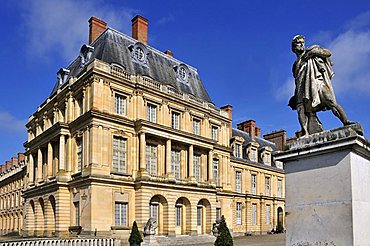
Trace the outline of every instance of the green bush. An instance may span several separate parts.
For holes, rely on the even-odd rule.
[[[214,245],[217,246],[233,246],[233,240],[231,236],[230,232],[227,226],[224,216],[222,216],[221,219],[220,223],[218,227],[218,235]]]
[[[129,239],[130,245],[140,245],[143,240],[137,226],[136,220],[135,222],[134,220],[131,232]]]

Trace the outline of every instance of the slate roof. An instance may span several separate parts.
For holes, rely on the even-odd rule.
[[[260,149],[267,146],[271,147],[273,151],[277,151],[278,150],[275,144],[271,142],[259,137],[255,137],[253,140],[248,133],[237,129],[232,128],[232,137],[239,136],[243,138],[245,140],[243,144],[243,150],[244,148],[244,147],[254,140],[255,141],[259,144],[259,149]]]
[[[147,50],[147,63],[143,65],[133,61],[129,47],[136,44],[138,41],[130,37],[111,28],[107,28],[91,45],[94,49],[90,61],[96,58],[107,63],[111,64],[113,63],[121,65],[128,73],[141,75],[149,77],[156,81],[173,87],[177,90],[184,93],[191,94],[197,98],[207,102],[212,102],[200,79],[196,69],[147,45],[144,45]],[[188,67],[190,73],[189,78],[187,83],[182,82],[176,77],[176,73],[174,67],[179,66],[181,63]],[[81,61],[81,57],[78,56],[67,68],[70,72],[69,77],[78,75],[83,68],[80,67]],[[57,89],[63,86],[57,82],[51,94],[55,93]]]

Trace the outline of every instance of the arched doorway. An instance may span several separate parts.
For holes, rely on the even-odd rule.
[[[175,204],[175,233],[178,234],[185,234],[190,233],[191,229],[191,206],[190,202],[187,198],[183,197],[179,197],[181,198],[178,198]]]
[[[149,216],[150,218],[154,218],[157,222],[158,226],[156,233],[159,235],[163,235],[168,234],[168,204],[166,199],[161,195],[156,195],[151,198],[151,199],[149,203]]]
[[[277,216],[278,220],[277,221],[277,231],[282,232],[283,232],[284,228],[283,220],[284,218],[283,213],[283,209],[280,207],[278,207],[277,212]]]
[[[211,231],[211,206],[210,202],[206,199],[202,199],[198,202],[197,207],[197,233],[199,234],[203,234],[210,233]]]
[[[34,201],[32,200],[30,200],[27,211],[26,218],[27,232],[29,236],[33,236],[35,232],[34,231],[36,227],[37,229],[37,223],[35,217],[36,213]]]
[[[36,234],[39,235],[43,235],[46,228],[45,210],[44,200],[41,198],[40,197],[38,201],[39,203],[37,207],[36,214],[37,225],[36,230]]]
[[[55,234],[55,230],[56,214],[56,204],[54,196],[51,195],[50,197],[49,195],[49,199],[47,208],[48,212],[47,211],[48,216],[47,221],[48,219],[48,230],[52,235]]]

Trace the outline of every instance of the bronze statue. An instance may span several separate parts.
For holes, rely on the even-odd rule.
[[[332,68],[332,63],[330,59],[331,53],[328,49],[323,48],[317,45],[312,46],[306,49],[305,46],[305,38],[301,35],[296,35],[292,41],[292,51],[296,54],[297,58],[293,66],[293,75],[295,79],[295,91],[294,96],[289,100],[289,105],[293,110],[297,110],[299,123],[304,137],[314,133],[324,131],[321,123],[317,117],[316,112],[328,110],[332,110],[333,114],[340,119],[344,126],[351,124],[341,106],[337,103],[331,82],[331,79],[334,75]]]

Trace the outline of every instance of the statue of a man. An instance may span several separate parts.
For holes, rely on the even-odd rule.
[[[333,114],[340,119],[344,126],[351,124],[341,106],[337,103],[331,82],[331,79],[334,75],[332,68],[332,63],[330,59],[331,53],[328,49],[323,48],[317,45],[312,46],[306,49],[305,46],[305,38],[301,35],[296,35],[292,41],[292,51],[296,54],[297,58],[293,66],[293,73],[295,80],[295,87],[296,85],[294,96],[290,99],[289,104],[293,110],[297,110],[299,122],[302,128],[303,136],[307,136],[310,134],[323,131],[322,126],[316,115],[317,111],[332,110]]]

